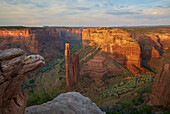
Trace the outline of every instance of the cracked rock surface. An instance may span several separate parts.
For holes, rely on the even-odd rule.
[[[48,102],[41,105],[38,105],[27,107],[25,113],[28,114],[105,114],[105,112],[103,112],[99,109],[95,103],[94,103],[87,97],[82,96],[80,93],[76,92],[67,92],[69,93],[65,93],[61,94],[53,100]]]
[[[4,51],[0,51],[0,114],[23,114],[25,111],[27,100],[26,94],[24,92],[20,85],[22,82],[22,81],[26,75],[28,73],[35,70],[45,64],[44,59],[44,58],[38,55],[32,55],[28,56],[24,55],[24,51],[18,48],[12,48],[14,49],[9,49]]]

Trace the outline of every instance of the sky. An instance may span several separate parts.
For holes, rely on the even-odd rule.
[[[117,26],[140,26],[163,25],[170,25],[170,0],[0,0],[0,26],[74,26],[97,27],[106,26],[104,27]]]

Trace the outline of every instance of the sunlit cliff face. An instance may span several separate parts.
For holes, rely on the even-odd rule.
[[[74,40],[81,41],[81,33],[82,35],[81,29],[71,28],[27,28],[29,29],[25,28],[17,29],[18,28],[11,29],[7,29],[4,28],[0,29],[0,50],[2,50],[12,48],[20,48],[24,49],[26,53],[30,54],[32,53],[37,54],[41,54],[47,61],[52,58],[64,56],[63,55],[61,52],[64,50],[64,43],[67,42],[71,41],[73,42]]]
[[[13,47],[11,46],[18,47],[16,46],[21,47],[19,46],[24,45],[29,50],[33,53],[39,54],[38,53],[38,41],[35,37],[35,34],[30,32],[30,30],[29,29],[17,30],[18,29],[11,30],[7,30],[4,29],[0,30],[0,38],[3,38],[0,40],[4,40],[0,42],[1,44],[0,48],[3,49],[7,49],[8,47],[6,46]]]
[[[96,45],[103,49],[102,50],[102,51],[109,54],[119,62],[122,63],[131,69],[132,65],[136,65],[135,66],[140,68],[141,64],[140,56],[141,52],[140,47],[136,40],[135,40],[131,38],[129,33],[124,31],[120,29],[116,29],[112,28],[111,29],[97,28],[87,28],[89,29],[84,29],[82,35],[83,45]]]

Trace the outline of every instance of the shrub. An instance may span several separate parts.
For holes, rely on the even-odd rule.
[[[60,80],[64,79],[60,76],[59,79]]]
[[[32,83],[31,84],[35,82],[34,79],[32,79],[28,81],[30,82],[28,83]]]

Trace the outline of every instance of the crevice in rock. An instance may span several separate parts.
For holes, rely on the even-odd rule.
[[[17,106],[21,107],[17,102],[17,98],[16,97],[12,99],[14,100],[14,101]]]
[[[0,65],[0,71],[1,75],[5,78],[5,74],[4,76],[3,72],[1,65],[1,62]]]

